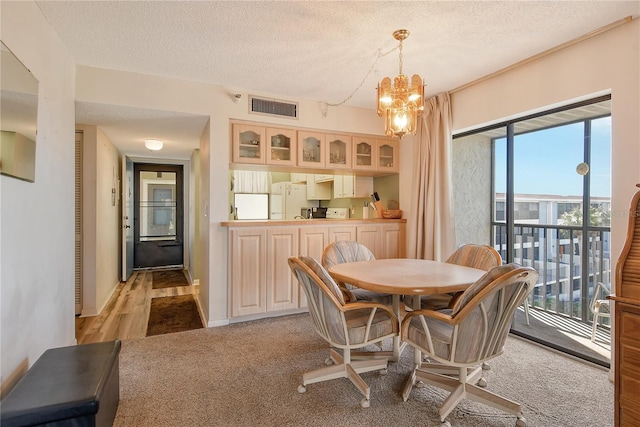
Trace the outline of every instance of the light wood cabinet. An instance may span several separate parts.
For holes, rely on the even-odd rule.
[[[327,150],[325,160],[325,167],[332,169],[351,169],[352,164],[351,159],[352,152],[351,143],[351,136],[343,134],[327,134],[325,137]]]
[[[329,227],[329,243],[333,243],[333,242],[346,240],[348,241],[352,241],[356,240],[356,226],[343,226],[339,227]]]
[[[267,272],[266,287],[266,311],[269,312],[297,308],[299,304],[299,285],[296,278],[292,274],[287,262],[289,257],[298,255],[299,249],[298,228],[267,229],[266,274]]]
[[[377,171],[383,171],[391,173],[394,172],[399,172],[399,140],[384,139],[382,140],[377,140],[376,156],[377,160],[375,167]]]
[[[382,253],[380,227],[377,225],[373,224],[371,225],[364,225],[356,227],[356,241],[362,244],[368,248],[374,255],[376,259],[383,259]]]
[[[326,227],[301,227],[299,235],[300,241],[300,255],[312,257],[321,262],[322,256],[324,249],[329,243],[328,235],[329,229]],[[307,297],[301,289],[299,292],[299,307],[307,307]]]
[[[378,159],[377,153],[378,147],[378,141],[372,138],[354,136],[352,139],[352,155],[353,161],[352,170],[374,171],[376,168],[376,159]]]
[[[232,154],[233,162],[240,163],[277,165],[284,166],[295,166],[297,162],[297,131],[285,128],[274,128],[256,125],[235,123],[232,128],[233,135],[232,142]]]
[[[229,318],[246,317],[252,319],[301,311],[307,307],[306,297],[288,266],[287,259],[292,256],[304,255],[312,257],[321,262],[323,251],[329,243],[340,240],[356,240],[369,248],[377,259],[400,257],[404,256],[405,222],[358,221],[352,225],[347,221],[330,225],[324,220],[322,224],[314,225],[310,221],[309,225],[275,226],[231,226],[229,233],[228,269],[229,305]]]
[[[266,137],[268,145],[266,159],[266,163],[271,165],[294,166],[297,164],[297,133],[295,130],[282,128],[274,128],[266,127]]]
[[[259,126],[240,124],[233,124],[233,131],[232,155],[233,161],[238,163],[259,164],[265,164],[266,148],[266,144],[265,127]]]
[[[268,169],[273,166],[281,166],[286,169],[296,167],[317,171],[352,170],[359,174],[373,176],[399,172],[399,141],[374,135],[326,132],[317,130],[307,130],[284,126],[280,127],[258,122],[248,122],[231,120],[231,141],[232,163],[264,165]]]
[[[298,131],[298,151],[297,162],[299,167],[324,168],[325,166],[326,149],[325,144],[325,134],[318,132]]]
[[[229,241],[230,269],[229,273],[230,293],[230,316],[235,317],[260,314],[294,308],[298,307],[299,284],[292,274],[286,261],[291,256],[298,256],[298,228],[240,228],[231,231]]]
[[[266,229],[246,228],[231,231],[229,240],[231,247],[229,254],[230,259],[229,266],[230,288],[231,286],[230,312],[232,317],[266,313],[266,251],[267,247],[266,240]]]
[[[384,224],[380,225],[381,245],[380,251],[381,253],[381,257],[386,259],[391,258],[404,258],[406,249],[405,238],[405,226],[401,223],[392,223],[388,224]]]

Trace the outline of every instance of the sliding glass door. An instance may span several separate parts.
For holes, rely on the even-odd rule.
[[[465,161],[464,156],[456,155],[468,147],[490,157],[490,194],[490,220],[480,219],[469,221],[479,223],[474,229],[489,229],[491,243],[501,254],[504,262],[514,262],[535,268],[540,274],[539,281],[529,299],[527,310],[523,308],[517,315],[513,328],[514,332],[604,364],[608,364],[610,340],[605,329],[600,328],[596,343],[590,343],[592,315],[588,307],[597,281],[610,286],[612,270],[610,248],[610,154],[611,150],[610,113],[610,97],[594,100],[504,123],[496,126],[456,137],[454,141],[454,194],[464,193],[464,181],[455,178],[455,170],[461,170]],[[459,212],[469,210],[462,204],[456,203],[457,236],[473,236],[473,232],[465,229],[466,220]],[[471,187],[488,179],[471,177]]]

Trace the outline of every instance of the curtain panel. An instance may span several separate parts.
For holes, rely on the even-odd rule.
[[[413,258],[443,261],[454,251],[456,245],[452,187],[451,144],[452,140],[451,131],[452,121],[449,93],[442,93],[425,101],[425,109],[417,125],[416,137],[414,137],[413,168],[415,178],[411,194],[411,205],[408,226],[408,257]]]

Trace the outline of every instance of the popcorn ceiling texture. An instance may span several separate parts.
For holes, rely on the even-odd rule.
[[[411,32],[403,47],[404,74],[420,74],[426,81],[425,97],[450,90],[628,16],[640,13],[639,2],[607,1],[448,2],[444,1],[388,2],[368,1],[316,2],[208,1],[200,2],[112,1],[90,2],[66,1],[37,1],[38,6],[79,65],[168,77],[271,94],[281,97],[338,103],[344,100],[360,85],[375,61],[379,50],[384,54],[399,46],[391,33],[403,27]],[[396,75],[399,70],[398,50],[380,59],[358,92],[347,105],[375,109],[375,86],[382,77]]]

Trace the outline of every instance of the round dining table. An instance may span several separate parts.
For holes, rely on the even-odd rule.
[[[329,272],[334,279],[344,282],[363,289],[397,295],[422,295],[452,293],[463,291],[482,276],[486,271],[460,265],[429,260],[404,259],[385,259],[337,264],[329,268]]]
[[[328,270],[330,274],[335,280],[370,291],[393,294],[393,310],[401,322],[400,303],[400,295],[413,295],[413,309],[421,309],[420,296],[424,295],[462,292],[484,275],[486,271],[450,263],[428,260],[404,259],[382,259],[338,264],[331,266]],[[419,369],[422,363],[420,350],[414,350],[414,358],[415,368],[405,386],[402,394],[405,402],[415,382],[415,369]],[[393,350],[389,355],[389,359],[397,362],[405,346],[397,336],[393,340]]]

